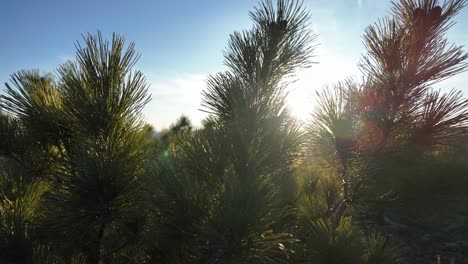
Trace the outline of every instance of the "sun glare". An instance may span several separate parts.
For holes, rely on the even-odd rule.
[[[316,100],[316,91],[323,89],[326,85],[330,85],[350,77],[357,77],[359,73],[355,62],[348,60],[338,60],[333,57],[325,56],[321,56],[323,63],[315,64],[311,67],[298,73],[296,76],[297,81],[292,84],[288,97],[288,104],[293,115],[297,117],[301,121],[308,121],[314,108]]]

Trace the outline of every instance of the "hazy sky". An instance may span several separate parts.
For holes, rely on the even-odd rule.
[[[229,34],[236,30],[246,29],[251,25],[248,13],[258,0],[144,0],[77,0],[73,1],[55,0],[0,0],[0,80],[2,84],[9,79],[10,74],[21,69],[39,69],[45,73],[53,72],[55,68],[66,60],[74,57],[76,41],[81,41],[81,35],[99,30],[107,37],[113,32],[125,35],[128,41],[135,41],[137,50],[142,56],[136,67],[145,74],[151,87],[152,100],[144,110],[145,119],[160,129],[174,122],[180,114],[185,114],[197,123],[206,115],[199,110],[201,99],[200,92],[204,89],[206,77],[224,69],[222,53],[226,45]],[[298,74],[299,79],[291,89],[289,101],[295,114],[304,119],[312,108],[314,90],[349,76],[360,76],[356,65],[364,51],[361,40],[365,27],[387,14],[391,2],[383,0],[304,0],[311,14],[311,29],[319,35],[315,52],[317,65]],[[449,39],[460,45],[468,46],[468,7],[456,19],[457,23],[449,33]],[[461,89],[468,97],[468,72],[436,86],[446,90],[453,88]]]

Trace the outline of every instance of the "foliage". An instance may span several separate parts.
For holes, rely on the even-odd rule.
[[[403,251],[398,245],[391,241],[390,241],[389,237],[382,234],[376,233],[372,233],[368,235],[366,242],[366,253],[362,256],[364,264],[392,264],[403,263],[402,256]]]
[[[38,217],[43,208],[41,196],[47,189],[46,184],[33,178],[23,169],[14,162],[0,158],[0,230],[0,247],[2,252],[4,252],[0,258],[3,262],[11,262],[20,261],[26,263],[31,263],[33,259],[34,244],[32,238],[37,229]]]
[[[76,58],[60,66],[54,74],[41,75],[38,70],[23,70],[12,75],[0,103],[0,261],[7,263],[331,263],[402,263],[405,251],[379,222],[390,222],[390,228],[399,228],[388,216],[416,221],[432,212],[450,215],[462,209],[466,195],[468,100],[455,90],[445,94],[432,86],[467,69],[467,55],[461,47],[451,44],[445,36],[455,16],[467,3],[462,0],[448,0],[440,6],[433,0],[403,0],[393,4],[390,16],[367,28],[363,37],[367,52],[361,61],[362,81],[351,79],[329,86],[316,94],[318,101],[312,113],[312,121],[304,127],[290,114],[285,98],[297,71],[311,66],[316,36],[308,29],[310,16],[301,2],[284,0],[273,1],[265,0],[250,13],[253,25],[250,29],[232,33],[223,56],[227,71],[210,76],[202,96],[202,109],[208,116],[201,127],[195,127],[185,115],[161,133],[142,121],[141,111],[150,98],[143,73],[133,69],[139,57],[132,43],[127,46],[124,38],[114,34],[109,42],[101,34],[87,35],[77,44]]]
[[[308,226],[310,230],[309,236],[306,240],[307,250],[306,254],[309,263],[321,263],[334,264],[340,263],[344,264],[353,263],[360,263],[361,241],[361,236],[358,229],[352,224],[349,218],[342,218],[335,228],[335,222],[329,219],[320,219],[315,221],[311,221]]]
[[[364,37],[364,43],[368,51],[360,65],[365,77],[363,83],[347,81],[319,94],[319,103],[314,113],[314,121],[309,128],[310,144],[313,152],[338,168],[335,173],[343,179],[343,195],[345,199],[372,200],[403,198],[411,193],[422,198],[425,194],[417,191],[419,183],[429,174],[441,178],[442,174],[435,175],[437,161],[442,153],[449,155],[445,148],[462,143],[468,116],[468,100],[462,98],[461,93],[454,91],[444,94],[430,87],[435,83],[455,75],[467,69],[466,55],[461,48],[450,44],[444,35],[452,24],[451,20],[466,3],[462,1],[448,1],[440,8],[436,1],[403,1],[393,4],[391,16],[367,28]]]

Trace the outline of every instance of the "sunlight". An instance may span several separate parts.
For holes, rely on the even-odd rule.
[[[315,92],[321,90],[326,86],[345,79],[349,77],[358,77],[360,74],[357,67],[357,63],[351,59],[344,59],[339,60],[333,56],[324,55],[319,58],[319,64],[315,64],[309,68],[301,71],[296,75],[297,81],[291,85],[288,97],[288,104],[290,107],[292,114],[297,117],[301,121],[305,121],[309,120],[315,104]],[[326,55],[327,50],[321,49],[323,50],[317,50]]]

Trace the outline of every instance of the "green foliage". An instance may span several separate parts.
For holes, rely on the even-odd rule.
[[[285,190],[280,190],[281,186],[292,178],[292,170],[300,156],[300,131],[298,125],[287,111],[284,96],[288,78],[295,70],[308,65],[313,37],[305,28],[308,15],[297,2],[279,1],[275,7],[272,2],[265,2],[251,14],[254,24],[253,29],[232,35],[224,59],[229,71],[211,77],[208,81],[208,88],[203,94],[203,104],[210,116],[204,129],[179,133],[179,124],[174,124],[168,145],[163,137],[161,141],[165,151],[158,155],[160,161],[153,162],[151,172],[156,182],[155,202],[160,214],[158,233],[160,250],[155,253],[162,262],[189,263],[285,263],[291,253],[286,247],[288,243],[294,241],[287,232],[283,231],[282,222],[291,212],[286,201],[290,199]]]
[[[393,4],[391,16],[366,29],[364,43],[368,52],[363,58],[360,67],[363,71],[365,79],[363,83],[348,81],[327,89],[319,95],[319,103],[313,115],[316,122],[311,123],[309,130],[311,150],[328,164],[335,165],[337,174],[343,179],[343,196],[351,200],[368,203],[382,200],[407,199],[411,196],[423,199],[440,191],[436,189],[445,174],[438,170],[440,155],[452,155],[444,149],[464,142],[462,137],[468,117],[468,100],[463,98],[460,92],[453,91],[444,94],[431,88],[433,84],[465,70],[467,66],[466,60],[467,56],[460,47],[450,44],[444,34],[452,24],[451,20],[467,2],[463,1],[448,1],[441,7],[442,13],[436,17],[437,1],[403,1]],[[420,188],[423,180],[427,187]]]
[[[66,112],[74,133],[83,133],[93,138],[106,137],[114,133],[116,129],[127,127],[133,130],[140,117],[140,111],[150,99],[147,93],[147,85],[143,74],[139,71],[131,71],[139,57],[135,52],[133,42],[126,47],[125,38],[114,34],[110,46],[108,41],[104,40],[100,32],[96,36],[88,35],[85,39],[85,47],[77,43],[76,61],[70,61],[57,69],[61,80],[60,90],[62,94]]]
[[[383,235],[379,233],[372,233],[368,235],[366,242],[366,251],[362,258],[364,263],[365,264],[391,264],[404,263],[402,259],[402,254],[403,250],[397,245],[391,241],[388,236]]]
[[[364,155],[371,165],[361,174],[369,176],[374,183],[373,191],[379,196],[390,191],[404,199],[410,196],[417,197],[421,200],[447,190],[438,185],[446,175],[440,170],[438,158],[432,155],[442,151],[446,155],[452,155],[444,150],[448,146],[460,144],[468,116],[468,101],[462,98],[460,92],[452,91],[445,95],[429,87],[433,83],[452,76],[466,69],[466,54],[457,47],[448,48],[444,34],[449,24],[449,19],[464,5],[464,1],[453,1],[444,7],[445,13],[438,22],[430,25],[429,33],[422,35],[415,32],[429,25],[420,22],[412,23],[406,20],[399,22],[396,31],[405,29],[414,34],[394,45],[402,49],[409,66],[397,68],[391,71],[380,70],[379,75],[371,75],[370,78],[381,78],[363,90],[363,108],[371,109],[372,113],[368,110],[362,113],[364,126],[363,135],[367,139],[361,143]],[[401,16],[409,16],[408,4],[402,1],[402,5],[395,5],[394,12],[399,11]],[[423,49],[417,53],[407,51],[415,48],[406,46],[414,42],[421,43]],[[432,10],[434,3],[425,1],[421,9]],[[414,58],[415,54],[423,54],[424,59]],[[421,188],[421,181],[426,182],[426,188]],[[396,83],[401,90],[392,90]],[[459,178],[452,182],[459,182]]]
[[[350,218],[342,218],[337,225],[330,219],[320,219],[315,221],[311,221],[308,226],[310,230],[309,237],[307,237],[305,242],[306,246],[306,257],[309,263],[344,264],[361,263],[361,234],[357,228],[352,224]]]
[[[141,195],[143,191],[143,163],[146,157],[145,139],[146,135],[140,132],[139,111],[149,99],[146,94],[146,85],[140,72],[131,73],[131,68],[137,60],[132,43],[126,50],[124,38],[114,35],[110,46],[99,33],[95,36],[89,35],[85,38],[86,46],[77,45],[78,50],[76,61],[70,61],[59,69],[59,79],[57,83],[49,76],[43,77],[36,71],[23,71],[11,76],[15,89],[7,84],[7,94],[4,105],[6,110],[13,114],[15,119],[2,116],[2,131],[12,136],[12,141],[5,142],[3,150],[9,160],[16,160],[25,170],[34,175],[52,180],[51,187],[44,196],[46,207],[54,210],[44,210],[41,214],[44,222],[39,231],[40,236],[46,234],[55,244],[54,251],[71,256],[81,253],[91,262],[97,262],[112,257],[122,248],[133,242],[131,231],[125,226],[138,217]],[[10,151],[12,142],[16,144],[15,149]],[[44,166],[47,170],[39,169],[36,164]],[[24,146],[30,142],[32,146]],[[23,206],[28,206],[25,201]]]
[[[0,130],[1,128],[0,137],[0,148],[2,155],[10,155],[14,152],[17,145],[17,140],[20,135],[21,131],[20,125],[17,119],[13,118],[13,117],[0,112]]]
[[[70,128],[73,134],[62,169],[56,173],[60,187],[53,189],[47,196],[47,202],[59,209],[47,212],[45,216],[53,227],[54,233],[62,243],[72,242],[71,246],[78,246],[78,252],[83,252],[94,262],[113,257],[124,247],[132,243],[139,228],[135,222],[141,212],[139,208],[144,182],[144,172],[143,163],[145,158],[144,135],[140,133],[139,112],[148,100],[144,78],[140,72],[131,73],[131,68],[137,60],[132,44],[125,50],[125,39],[114,34],[110,48],[99,32],[96,36],[89,35],[85,40],[87,45],[83,48],[78,44],[77,62],[70,62],[59,69],[62,80],[60,88],[65,105],[64,112],[70,121]],[[69,240],[70,234],[75,239]],[[138,227],[129,228],[134,225]]]
[[[35,140],[39,140],[44,145],[53,144],[67,133],[64,127],[64,121],[61,113],[63,106],[62,97],[52,76],[42,76],[37,69],[29,71],[24,70],[10,76],[12,85],[6,83],[6,88],[7,96],[4,96],[4,108],[15,116],[20,123]]]
[[[309,59],[312,48],[310,44],[314,37],[306,29],[308,14],[297,2],[279,1],[276,6],[267,0],[251,14],[255,26],[251,30],[236,32],[231,36],[225,56],[225,63],[230,71],[210,77],[208,81],[208,88],[203,94],[203,104],[207,112],[212,115],[211,127],[202,133],[211,136],[196,142],[202,144],[201,159],[194,159],[196,165],[187,167],[208,171],[207,176],[215,172],[210,185],[214,185],[206,226],[202,227],[200,236],[207,248],[202,257],[202,261],[210,263],[275,263],[287,261],[288,252],[283,246],[290,240],[287,233],[275,230],[281,228],[280,222],[287,216],[289,211],[286,205],[287,196],[280,187],[291,178],[292,169],[300,156],[300,134],[299,126],[289,114],[286,107],[284,96],[288,77],[298,69],[310,65]],[[189,144],[185,144],[185,149],[193,149]],[[210,162],[200,164],[200,161]]]
[[[120,247],[122,243],[128,243],[128,231],[124,224],[138,216],[138,210],[142,180],[141,155],[133,149],[139,144],[128,137],[120,137],[118,142],[123,144],[110,144],[104,149],[105,144],[100,143],[96,145],[90,143],[82,145],[83,149],[78,150],[69,162],[73,165],[65,169],[59,177],[60,187],[52,190],[47,196],[47,200],[51,207],[59,209],[52,211],[47,211],[46,216],[54,230],[49,236],[57,235],[64,244],[70,242],[69,235],[77,240],[72,242],[87,247],[106,247],[106,251],[113,253],[114,249]],[[127,237],[122,241],[116,241],[120,236]],[[116,238],[114,232],[114,228],[118,229]],[[105,242],[109,244],[100,245]],[[92,242],[90,246],[86,244]]]
[[[43,208],[42,205],[43,201],[42,196],[47,189],[47,185],[39,180],[35,179],[13,161],[7,160],[0,158],[0,249],[2,252],[0,259],[3,262],[15,262],[30,263],[34,260],[33,255],[34,246],[33,239],[36,231],[40,213]]]
[[[298,212],[299,219],[306,222],[311,220],[313,221],[323,217],[329,216],[333,208],[340,199],[341,197],[341,186],[338,178],[328,174],[319,174],[317,169],[311,166],[307,167],[303,167],[295,173],[298,183],[298,200],[296,204]]]
[[[346,81],[329,88],[318,94],[319,103],[313,113],[314,118],[308,129],[311,157],[318,157],[317,163],[328,169],[329,173],[337,175],[342,179],[342,193],[345,203],[339,202],[335,208],[348,208],[351,204],[356,214],[375,212],[377,216],[373,220],[381,224],[387,214],[392,214],[401,219],[414,219],[405,221],[422,224],[426,222],[422,216],[431,217],[432,221],[441,221],[434,211],[444,211],[446,217],[461,209],[443,207],[453,198],[463,203],[465,191],[457,187],[466,183],[466,175],[456,161],[460,152],[453,151],[457,145],[466,145],[465,139],[468,116],[468,100],[462,97],[461,92],[453,90],[445,94],[432,88],[434,84],[466,70],[468,56],[461,47],[450,43],[446,37],[446,32],[453,25],[452,18],[467,4],[464,0],[446,1],[439,7],[437,0],[411,1],[402,0],[393,4],[390,16],[367,28],[364,37],[364,44],[367,50],[360,64],[364,77],[362,82]],[[367,261],[395,263],[397,259],[379,260],[377,255],[388,255],[384,249],[375,256],[368,256]],[[386,242],[377,236],[368,238],[378,245]],[[336,210],[335,217],[343,216],[343,210]]]
[[[208,215],[208,194],[212,189],[208,188],[197,176],[188,172],[182,163],[184,159],[179,156],[179,152],[173,146],[165,156],[161,155],[159,160],[155,161],[150,164],[150,172],[154,180],[152,199],[152,203],[156,209],[154,221],[153,249],[150,253],[153,259],[161,262],[184,263],[194,263],[199,257],[197,235],[198,229]]]

